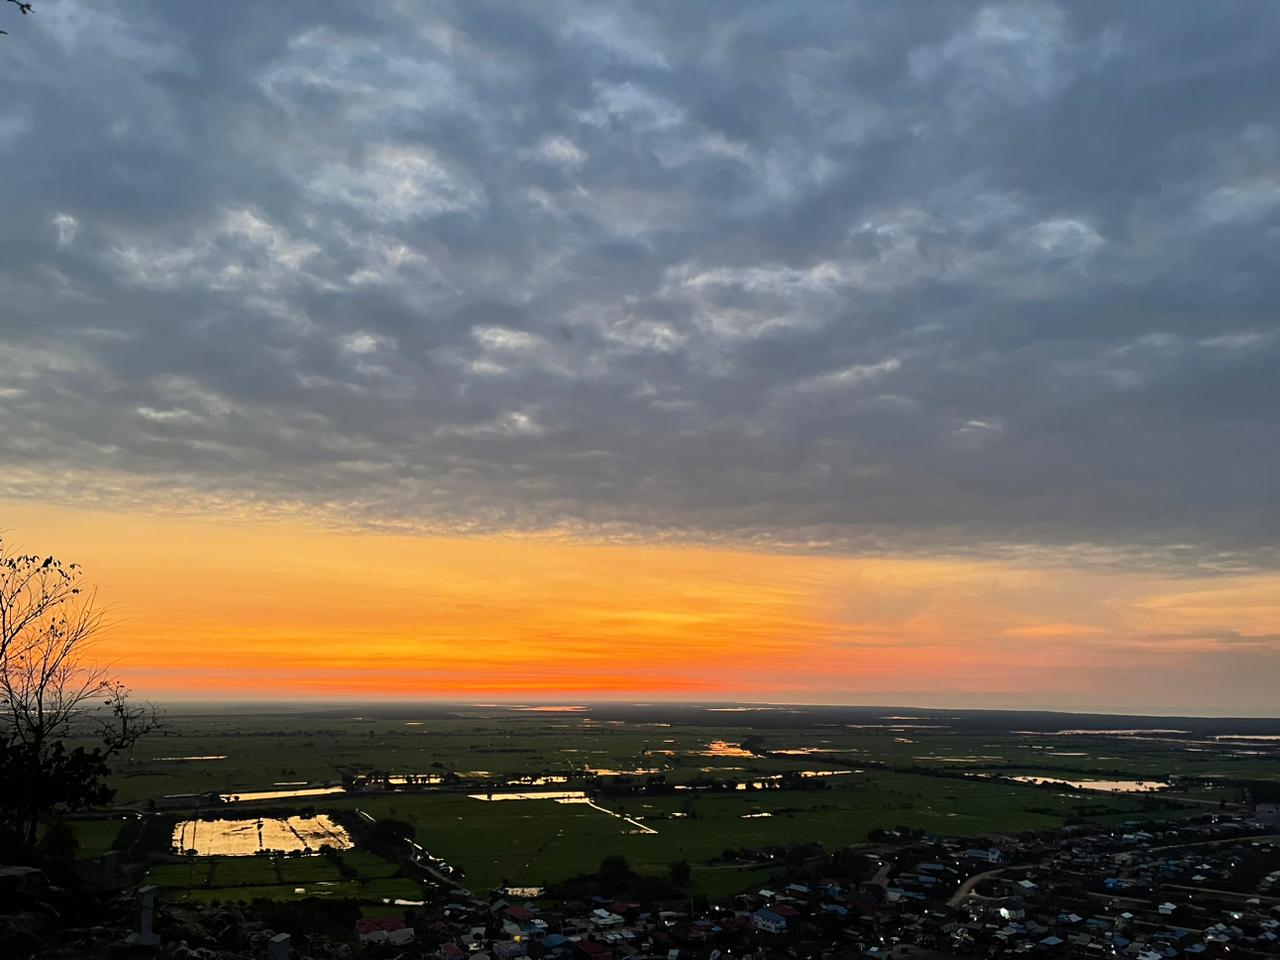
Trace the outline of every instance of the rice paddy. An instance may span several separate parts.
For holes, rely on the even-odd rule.
[[[174,851],[199,856],[255,856],[267,850],[286,853],[316,851],[325,845],[340,851],[354,846],[346,830],[332,821],[328,815],[323,814],[313,817],[303,817],[194,820],[179,821],[174,827],[172,841]]]

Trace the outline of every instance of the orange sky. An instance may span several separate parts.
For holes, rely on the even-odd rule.
[[[636,698],[727,699],[1251,714],[1276,713],[1272,691],[1280,687],[1275,624],[1280,623],[1280,580],[1258,576],[1191,580],[1143,573],[956,559],[853,558],[674,547],[607,546],[534,538],[427,538],[325,531],[294,525],[99,513],[0,501],[0,528],[9,542],[83,563],[117,620],[98,650],[139,693],[158,698]]]

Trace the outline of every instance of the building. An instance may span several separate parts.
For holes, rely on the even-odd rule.
[[[770,909],[763,908],[751,914],[751,923],[752,927],[763,932],[774,934],[782,934],[786,932],[787,926],[786,918]]]

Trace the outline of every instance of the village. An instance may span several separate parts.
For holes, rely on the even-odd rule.
[[[356,926],[359,939],[370,947],[386,943],[390,956],[436,956],[440,960],[718,960],[778,957],[932,957],[944,954],[968,956],[1109,957],[1150,960],[1280,956],[1280,808],[1262,803],[1250,816],[1209,815],[1150,828],[1136,823],[1111,830],[1094,826],[1037,834],[1000,834],[981,840],[887,832],[882,842],[830,853],[813,844],[798,849],[749,852],[779,862],[778,883],[714,903],[669,898],[650,901],[605,893],[606,868],[596,877],[603,891],[587,898],[554,900],[540,890],[497,890],[486,899],[447,898],[430,908],[407,909],[405,919],[361,919]]]

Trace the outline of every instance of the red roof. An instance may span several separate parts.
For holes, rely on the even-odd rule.
[[[533,912],[524,907],[518,906],[510,906],[506,908],[505,913],[514,920],[523,921],[527,921],[532,920],[534,916]]]
[[[356,922],[356,930],[358,934],[367,934],[381,930],[389,932],[403,929],[407,926],[402,919],[392,918],[362,918]]]
[[[575,944],[576,948],[587,955],[595,957],[601,957],[607,955],[609,951],[604,945],[598,942],[585,940],[579,941]]]
[[[459,957],[465,956],[465,951],[456,944],[451,942],[449,943],[445,943],[440,949],[441,952],[450,956]]]
[[[785,904],[773,904],[769,909],[776,914],[785,918],[795,917],[800,915],[798,910]]]

